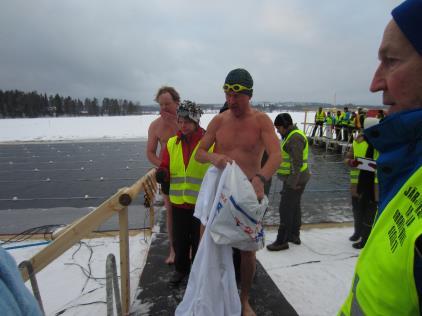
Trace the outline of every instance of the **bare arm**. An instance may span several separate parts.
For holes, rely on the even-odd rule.
[[[209,124],[206,132],[201,141],[196,154],[195,158],[198,162],[205,163],[210,163],[217,167],[221,169],[225,168],[226,164],[232,162],[232,159],[225,155],[213,152],[212,153],[208,152],[209,148],[215,143],[216,139],[216,133],[219,127],[221,120],[220,116],[215,116]]]
[[[264,145],[266,151],[268,155],[268,159],[264,165],[261,169],[259,173],[264,176],[267,180],[270,179],[279,167],[282,161],[280,145],[279,140],[275,132],[272,121],[270,119],[266,114],[262,114],[260,118],[260,123],[262,127],[262,138]]]
[[[147,157],[150,162],[154,165],[158,167],[160,166],[161,160],[157,155],[156,151],[157,151],[158,144],[159,140],[156,134],[155,129],[156,129],[155,122],[152,122],[148,130],[147,152]]]

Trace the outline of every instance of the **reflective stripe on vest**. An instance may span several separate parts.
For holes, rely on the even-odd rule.
[[[278,167],[277,173],[283,175],[289,175],[291,172],[291,163],[289,154],[284,150],[284,146],[291,137],[293,135],[297,133],[301,135],[305,140],[305,147],[303,151],[303,163],[300,169],[300,173],[301,172],[305,171],[308,167],[308,143],[306,135],[300,130],[296,129],[291,131],[285,140],[281,141],[281,145],[282,161],[279,168]]]
[[[422,234],[422,166],[411,176],[387,205],[374,225],[368,240],[357,261],[353,285],[348,297],[341,309],[339,315],[419,315],[419,300],[414,278],[414,253],[416,239]]]
[[[192,153],[186,168],[185,166],[183,156],[182,142],[177,143],[176,145],[177,137],[176,135],[168,140],[167,147],[170,157],[170,188],[169,195],[171,203],[178,204],[185,204],[183,203],[195,204],[203,178],[209,166],[209,163],[203,164],[198,162],[194,158],[199,145],[198,143]],[[212,150],[213,146],[209,149]]]

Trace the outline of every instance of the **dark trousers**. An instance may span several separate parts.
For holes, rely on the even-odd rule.
[[[342,129],[342,127],[338,125],[335,126],[336,140],[340,141],[342,137],[341,133]]]
[[[184,273],[188,273],[197,251],[200,238],[200,220],[193,216],[194,210],[185,209],[172,205],[173,229],[173,245],[175,252],[175,262],[174,262],[176,271]],[[190,259],[190,252],[192,248],[192,259]]]
[[[362,218],[359,208],[359,197],[357,196],[352,196],[352,209],[354,221],[354,235],[361,237]]]
[[[361,218],[362,224],[361,228],[361,232],[362,242],[366,243],[371,231],[373,225],[377,210],[377,203],[370,198],[369,193],[364,192],[359,198],[359,202],[358,207]]]
[[[319,136],[322,137],[323,135],[323,123],[325,122],[316,122],[312,133],[312,137],[314,137],[316,133],[317,129],[318,127],[319,129]]]
[[[279,208],[280,220],[280,224],[277,237],[277,242],[284,243],[291,240],[295,237],[299,237],[300,233],[301,221],[301,197],[304,191],[305,186],[296,189],[288,188],[284,183],[281,193],[281,198]]]
[[[348,126],[343,126],[343,141],[348,142],[349,138],[349,130]]]

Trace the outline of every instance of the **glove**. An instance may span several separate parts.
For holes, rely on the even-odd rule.
[[[348,161],[348,165],[351,167],[355,168],[360,164],[362,163],[355,159],[349,159]]]
[[[169,181],[169,175],[168,170],[167,170],[163,168],[158,168],[156,172],[156,181],[161,184],[168,183]]]

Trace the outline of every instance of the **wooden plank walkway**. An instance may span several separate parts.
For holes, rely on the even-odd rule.
[[[133,305],[133,311],[129,314],[134,316],[155,315],[165,316],[166,315],[173,315],[177,306],[182,299],[185,289],[185,285],[176,288],[168,286],[168,280],[174,267],[165,265],[164,261],[168,253],[168,241],[166,233],[157,233],[152,241],[148,255],[146,264],[143,270],[139,284],[138,294]],[[297,315],[297,313],[284,297],[275,284],[263,268],[261,264],[257,260],[257,270],[250,295],[250,301],[257,314],[261,316],[286,315]],[[160,231],[164,231],[165,227],[164,223],[165,217],[164,211],[160,211]]]

